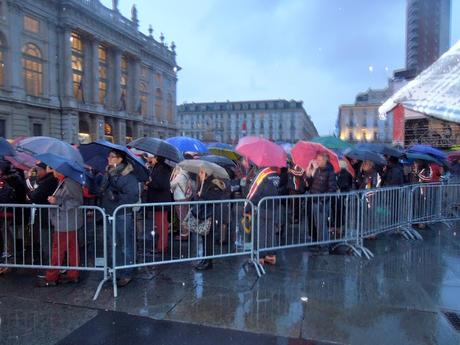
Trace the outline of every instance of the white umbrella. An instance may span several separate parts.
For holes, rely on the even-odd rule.
[[[217,178],[224,179],[229,179],[229,176],[226,170],[222,167],[214,163],[202,160],[194,159],[189,159],[183,161],[178,164],[181,168],[187,171],[195,174],[199,174],[200,170],[204,169],[207,175],[211,175]]]

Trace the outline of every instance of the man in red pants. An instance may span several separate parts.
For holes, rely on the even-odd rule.
[[[59,208],[50,210],[50,218],[55,230],[53,234],[52,249],[51,266],[60,266],[79,267],[79,250],[77,238],[77,230],[82,223],[82,215],[79,208],[83,203],[82,185],[54,170],[53,173],[59,182],[58,186],[53,195],[48,198],[48,202],[52,205],[57,205]],[[60,277],[60,273],[58,269],[51,269],[46,272],[45,279],[39,281],[37,285],[41,287],[55,286],[59,283],[77,283],[79,280],[79,270],[68,270],[65,277]],[[64,262],[65,255],[69,261]]]

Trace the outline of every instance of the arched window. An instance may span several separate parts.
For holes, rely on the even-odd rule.
[[[171,93],[168,93],[167,102],[167,119],[169,123],[173,123],[174,121],[173,102]]]
[[[155,94],[155,115],[157,120],[161,120],[162,119],[163,105],[163,99],[162,92],[160,88],[157,88]]]
[[[3,87],[4,85],[4,76],[5,50],[6,49],[4,41],[2,36],[0,34],[0,87]]]
[[[28,95],[37,96],[41,96],[43,93],[43,66],[42,55],[40,49],[35,45],[31,43],[27,43],[22,49],[23,55],[23,66],[24,80],[25,90]]]
[[[139,85],[140,99],[140,112],[144,117],[147,116],[148,110],[148,89],[146,83],[142,82],[141,81]]]

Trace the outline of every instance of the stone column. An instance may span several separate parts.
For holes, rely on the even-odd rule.
[[[72,67],[71,62],[72,58],[71,43],[70,39],[71,37],[71,29],[66,27],[63,31],[62,38],[62,57],[63,55],[62,66],[63,70],[61,75],[63,75],[63,79],[61,84],[63,89],[64,98],[67,100],[73,99],[72,74]]]
[[[69,143],[78,143],[79,121],[78,113],[74,112],[65,112],[61,115],[63,116],[62,120],[63,126],[63,140]]]
[[[121,51],[115,48],[111,51],[113,52],[113,57],[111,67],[111,72],[112,80],[109,81],[112,85],[111,90],[112,88],[111,103],[113,108],[117,111],[120,109],[121,85],[120,87],[121,69]]]
[[[98,50],[99,46],[99,42],[94,38],[90,43],[89,41],[91,56],[91,62],[90,66],[91,66],[89,70],[91,74],[91,85],[89,88],[92,97],[88,100],[95,104],[99,104],[99,52]]]
[[[10,64],[10,68],[6,69],[7,73],[6,84],[10,83],[13,94],[20,98],[21,98],[25,95],[22,62],[22,48],[21,44],[22,40],[21,38],[23,21],[21,17],[22,15],[21,10],[18,5],[12,3],[9,9],[8,18],[10,28],[7,43],[9,47],[8,52],[9,58],[6,62]]]
[[[114,119],[113,133],[114,135],[114,142],[118,144],[122,144],[124,145],[126,141],[126,121],[122,119]]]
[[[139,93],[140,71],[140,59],[132,59],[129,70],[129,74],[128,79],[129,77],[128,94],[127,106],[128,111],[136,113],[138,112],[140,99],[139,98]]]

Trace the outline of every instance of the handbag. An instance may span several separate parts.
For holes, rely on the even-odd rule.
[[[211,218],[206,218],[205,220],[201,221],[192,214],[190,210],[189,211],[184,219],[182,223],[184,227],[188,227],[190,231],[202,236],[206,236],[210,233],[212,223]]]

